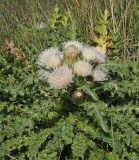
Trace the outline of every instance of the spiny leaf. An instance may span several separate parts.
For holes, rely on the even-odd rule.
[[[97,106],[94,106],[94,111],[95,109],[96,116],[104,132],[108,132],[109,130],[107,125],[104,119],[103,118],[103,117]]]

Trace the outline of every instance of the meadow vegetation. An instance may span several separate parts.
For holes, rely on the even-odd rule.
[[[139,160],[139,17],[139,0],[0,0],[0,159],[5,160]],[[108,60],[102,67],[106,67],[109,75],[109,79],[103,83],[86,81],[86,84],[79,81],[73,86],[68,89],[59,90],[50,88],[48,84],[41,82],[38,76],[38,67],[37,63],[39,54],[49,47],[59,47],[62,51],[62,43],[71,40],[76,40],[83,43],[97,48],[108,56]],[[79,89],[83,94],[85,100],[78,102],[72,97]]]

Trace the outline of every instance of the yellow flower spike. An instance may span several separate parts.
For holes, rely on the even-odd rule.
[[[96,25],[96,34],[100,35],[98,36],[96,36],[95,40],[92,41],[95,42],[97,44],[96,47],[99,51],[105,54],[106,54],[108,50],[111,46],[111,39],[109,35],[108,36],[108,31],[109,25],[110,23],[108,19],[109,15],[109,13],[107,9],[104,11],[104,16],[103,14],[102,18],[99,23],[97,27]]]

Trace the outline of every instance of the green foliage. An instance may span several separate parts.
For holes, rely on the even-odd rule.
[[[104,83],[89,82],[78,88],[85,94],[85,100],[81,103],[75,103],[71,101],[69,96],[72,96],[73,89],[60,91],[49,90],[46,84],[40,83],[35,75],[35,65],[33,65],[34,71],[31,73],[28,72],[26,66],[20,62],[16,62],[6,53],[1,55],[0,88],[0,95],[1,99],[0,108],[1,125],[0,130],[0,139],[1,145],[0,158],[5,160],[10,158],[15,159],[48,159],[52,160],[65,159],[86,159],[90,160],[94,159],[103,160],[103,159],[110,160],[121,160],[126,158],[135,160],[139,158],[138,151],[139,147],[138,143],[139,137],[138,133],[139,129],[138,115],[139,111],[139,103],[138,99],[139,89],[139,76],[138,78],[139,69],[137,65],[131,62],[123,64],[120,60],[111,60],[105,65],[109,71],[110,79]]]
[[[65,35],[63,33],[64,38],[65,36],[66,35],[67,37],[67,39],[75,40],[77,36],[77,24],[75,18],[74,20],[74,16],[69,15],[65,12],[63,12],[65,13],[61,12],[59,5],[58,7],[58,4],[56,4],[53,9],[52,15],[50,17],[48,21],[48,27],[49,27],[55,32],[57,32],[61,34],[63,31],[65,34]]]
[[[45,48],[53,46],[60,47],[61,42],[70,39],[80,38],[78,40],[86,41],[83,19],[80,23],[80,18],[76,19],[72,13],[72,21],[65,13],[67,12],[62,12],[58,6],[54,6],[55,11],[50,15],[50,26],[42,30],[37,29],[33,26],[36,21],[36,14],[27,26],[22,20],[22,17],[29,19],[25,17],[18,11],[20,18],[15,17],[15,12],[10,18],[10,6],[6,13],[4,8],[1,15],[2,27],[2,39],[9,36],[13,39],[18,48],[22,48],[32,67],[31,71],[29,71],[23,59],[16,62],[15,58],[6,47],[0,48],[0,160],[7,160],[13,159],[20,160],[105,160],[139,160],[139,75],[139,68],[137,64],[130,61],[123,63],[120,59],[120,54],[123,47],[123,43],[120,34],[112,34],[112,55],[104,66],[108,69],[109,76],[109,80],[102,83],[92,82],[84,83],[78,82],[77,87],[73,86],[68,90],[51,90],[47,85],[39,81],[37,75],[36,59],[41,51]],[[76,89],[81,90],[84,94],[84,100],[80,103],[72,101],[72,96]],[[132,13],[135,17],[132,22],[138,17],[138,7],[136,6]],[[130,22],[127,29],[133,32]],[[132,39],[136,40],[131,43],[132,44],[137,41],[134,33]],[[18,7],[17,1],[11,1]],[[2,18],[5,12],[6,14],[7,19]],[[135,23],[134,28],[136,30],[136,23]],[[37,13],[33,10],[33,14]],[[120,12],[123,12],[122,7]],[[118,4],[123,2],[119,1]]]
[[[57,26],[61,24],[65,27],[69,26],[68,25],[68,21],[69,17],[65,15],[62,15],[62,13],[60,13],[60,9],[57,4],[54,6],[54,7],[51,18],[50,18],[49,22],[48,22],[50,27],[52,28],[56,28]]]

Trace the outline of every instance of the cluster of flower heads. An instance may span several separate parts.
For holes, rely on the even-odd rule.
[[[39,77],[44,81],[48,82],[52,88],[61,89],[65,88],[70,84],[74,82],[74,77],[76,76],[83,77],[92,76],[94,81],[101,82],[107,80],[107,73],[100,65],[101,63],[105,63],[107,56],[103,53],[102,53],[94,47],[87,46],[77,41],[69,41],[63,43],[63,49],[62,53],[59,49],[55,48],[51,48],[47,49],[39,55],[38,61],[39,67],[40,65],[39,73]],[[94,63],[95,64],[99,65],[94,69],[93,67]]]

